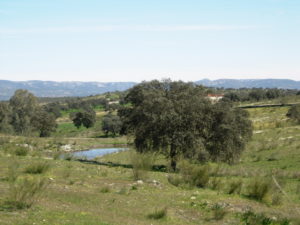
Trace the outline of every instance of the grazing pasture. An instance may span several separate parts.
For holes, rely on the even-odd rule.
[[[73,159],[67,160],[60,159],[57,154],[62,150],[62,146],[69,145],[74,149],[85,149],[97,145],[108,146],[114,144],[126,143],[126,138],[30,138],[1,136],[0,159],[0,224],[130,224],[283,224],[300,224],[300,126],[286,119],[285,115],[289,107],[280,108],[268,108],[248,109],[254,128],[254,134],[242,155],[240,162],[232,166],[225,164],[210,163],[203,165],[192,164],[184,161],[178,163],[179,172],[168,172],[169,165],[165,158],[158,154],[151,156],[151,160],[147,157],[137,158],[132,151],[125,151],[104,156],[96,160],[100,162],[111,162],[116,164],[135,165],[134,168],[83,163]],[[164,170],[152,171],[150,164],[165,165]]]

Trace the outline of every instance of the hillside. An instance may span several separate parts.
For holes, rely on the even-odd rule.
[[[290,89],[300,89],[300,81],[296,81],[287,79],[222,79],[214,80],[204,79],[202,80],[196,81],[195,83],[203,85],[208,87],[229,88],[236,88],[234,89],[243,88],[269,88]]]

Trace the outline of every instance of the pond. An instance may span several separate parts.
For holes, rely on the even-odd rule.
[[[127,150],[127,148],[98,148],[96,149],[92,149],[81,151],[71,153],[75,158],[91,160],[96,158],[97,157],[121,151]]]

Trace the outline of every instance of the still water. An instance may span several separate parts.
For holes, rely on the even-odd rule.
[[[96,149],[92,149],[81,151],[76,152],[72,153],[72,157],[73,156],[76,158],[86,159],[91,160],[96,158],[97,157],[112,153],[126,150],[128,148],[98,148]]]

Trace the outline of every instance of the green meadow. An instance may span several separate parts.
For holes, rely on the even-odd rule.
[[[84,163],[72,158],[60,158],[61,146],[70,145],[73,150],[87,149],[92,147],[119,146],[131,140],[125,137],[106,137],[94,137],[97,130],[82,128],[78,130],[69,122],[60,123],[55,134],[49,138],[30,138],[14,136],[1,136],[0,159],[0,224],[68,224],[72,225],[131,224],[255,224],[300,224],[300,126],[286,119],[287,107],[278,108],[266,108],[248,109],[254,128],[252,140],[248,144],[239,162],[233,165],[210,163],[206,165],[192,165],[182,161],[178,167],[185,172],[174,173],[169,171],[168,161],[160,154],[137,158],[132,150],[107,155],[97,159],[98,163]],[[153,164],[161,167],[154,170]],[[97,117],[104,116],[98,112]]]

